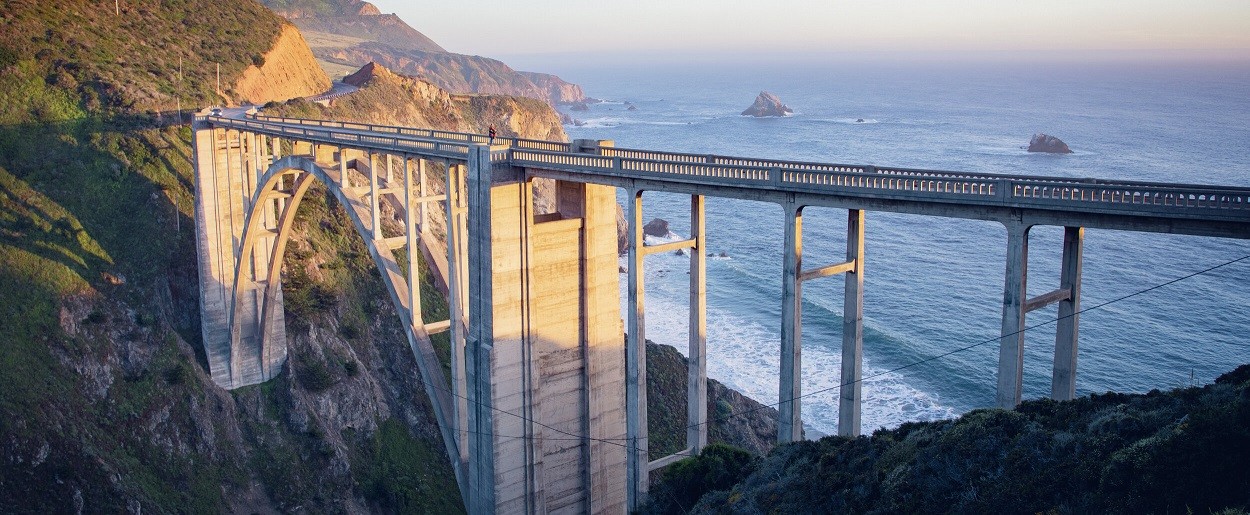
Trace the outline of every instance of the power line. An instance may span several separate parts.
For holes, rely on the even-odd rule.
[[[863,377],[857,380],[806,393],[792,398],[768,404],[763,404],[751,409],[709,420],[700,424],[688,425],[681,429],[687,429],[744,416],[764,409],[775,408],[785,403],[838,389],[930,362],[978,347],[1040,327],[1044,326],[1116,303],[1222,268],[1250,259],[1250,255],[1246,255],[1201,270],[1079,310],[1070,315],[1059,317],[1036,324],[1030,325],[1014,332],[987,339],[913,362]],[[422,376],[422,381],[431,387],[467,401],[475,405],[487,407],[493,410],[560,433],[573,438],[539,437],[546,440],[600,442],[630,448],[634,446],[620,443],[635,440],[630,438],[597,438],[570,433],[526,417],[474,400],[432,383]],[[469,431],[470,434],[494,436],[499,438],[520,439],[531,439],[535,437],[520,435],[501,435],[492,433]]]

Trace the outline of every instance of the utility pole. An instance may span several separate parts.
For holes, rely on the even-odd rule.
[[[217,102],[220,102],[221,93],[220,86],[220,63],[216,63],[216,92],[218,96]]]
[[[120,16],[120,13],[119,0],[115,0],[115,15]]]
[[[183,122],[181,110],[182,79],[182,55],[179,56],[178,77],[178,84],[176,90],[178,121],[178,125]]]

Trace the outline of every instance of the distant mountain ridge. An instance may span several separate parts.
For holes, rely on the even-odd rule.
[[[431,39],[408,25],[395,14],[308,16],[287,18],[302,31],[334,34],[375,41],[391,47],[432,52],[446,52],[446,50]]]
[[[394,14],[381,14],[373,4],[356,0],[260,0],[263,4],[295,24],[309,39],[319,41],[312,48],[314,55],[326,66],[357,68],[371,62],[376,62],[400,74],[421,76],[452,93],[470,93],[521,96],[540,99],[552,104],[573,103],[587,100],[581,87],[550,74],[518,71],[495,59],[449,52]]]

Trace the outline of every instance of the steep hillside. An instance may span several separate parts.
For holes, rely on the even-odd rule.
[[[360,0],[266,0],[262,3],[281,16],[288,18],[302,18],[318,16],[334,16],[375,15],[380,14],[379,10],[371,3]]]
[[[1250,379],[1250,365],[1244,365],[1206,386],[1135,395],[1109,393],[1063,402],[1043,400],[1025,402],[1014,410],[975,410],[954,420],[915,423],[857,438],[831,437],[779,447],[762,461],[719,449],[675,467],[654,491],[649,512],[670,513],[990,513],[1242,513],[1250,506]]]
[[[648,435],[650,459],[658,459],[683,450],[686,442],[687,384],[687,360],[673,347],[647,341],[648,403]],[[769,453],[776,441],[776,410],[749,398],[709,377],[708,382],[708,443],[724,443],[761,455]]]
[[[273,47],[259,59],[245,69],[233,88],[238,99],[244,102],[259,104],[274,100],[283,100],[314,95],[327,91],[331,86],[329,78],[316,66],[314,57],[300,32],[294,26],[284,25]]]
[[[81,118],[88,112],[174,110],[180,97],[183,107],[205,106],[240,97],[230,86],[251,66],[271,61],[265,57],[279,40],[285,22],[255,2],[236,0],[187,0],[171,5],[121,1],[119,15],[111,2],[82,2],[67,0],[8,0],[0,12],[0,95],[0,123]],[[224,98],[215,94],[216,66],[220,63]]]
[[[497,95],[468,95],[452,94],[427,80],[397,74],[376,63],[369,63],[344,81],[362,88],[358,91],[335,99],[328,106],[296,101],[283,106],[266,106],[269,111],[297,117],[338,119],[371,123],[427,127],[453,131],[483,133],[493,124],[501,137],[519,137],[563,141],[567,139],[558,116],[550,106],[540,100]]]
[[[327,72],[335,75],[346,68],[357,68],[371,62],[377,62],[399,73],[423,77],[449,92],[506,95],[543,99],[553,104],[586,101],[581,87],[549,74],[516,71],[500,61],[479,56],[450,53],[394,15],[382,15],[370,4],[356,0],[262,0],[264,4],[296,24],[314,44],[313,51]]]
[[[394,48],[435,52],[446,52],[443,48],[426,36],[408,25],[395,14],[365,14],[363,15],[321,16],[289,17],[290,21],[299,27],[301,31],[340,35],[378,42]]]

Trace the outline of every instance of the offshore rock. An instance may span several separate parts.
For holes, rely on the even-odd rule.
[[[643,227],[643,231],[644,235],[647,235],[659,237],[666,237],[670,233],[669,228],[669,223],[665,220],[659,218],[655,218]]]
[[[757,97],[754,103],[740,114],[745,116],[764,117],[777,117],[788,116],[794,111],[780,101],[777,96],[767,91],[762,91]]]
[[[1072,153],[1067,144],[1058,138],[1041,133],[1037,133],[1032,136],[1027,151],[1032,152],[1057,153]]]

